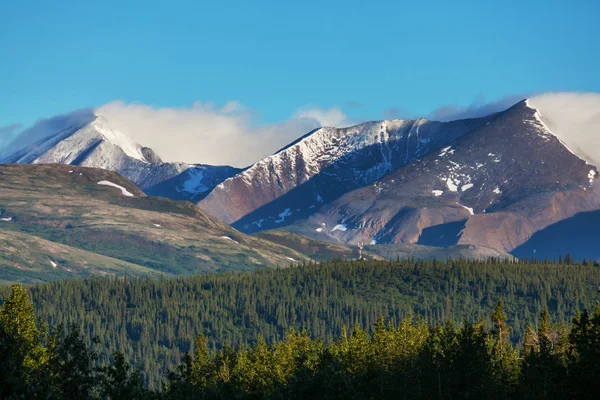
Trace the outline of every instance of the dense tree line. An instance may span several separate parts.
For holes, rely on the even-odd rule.
[[[122,353],[115,353],[112,361],[97,367],[93,345],[87,345],[75,326],[64,336],[59,328],[51,335],[38,323],[26,291],[16,284],[0,310],[0,399],[165,399],[270,399],[299,398],[322,399],[566,399],[597,399],[600,391],[600,306],[591,315],[586,311],[576,314],[570,325],[552,323],[547,307],[543,309],[536,329],[528,325],[521,346],[517,348],[510,342],[510,332],[502,301],[498,302],[489,319],[489,329],[482,320],[456,325],[450,321],[430,325],[408,316],[397,327],[381,318],[368,331],[355,326],[350,333],[344,328],[340,336],[328,344],[304,332],[288,330],[284,338],[268,344],[260,334],[253,345],[234,348],[227,343],[218,351],[210,351],[205,335],[199,334],[192,354],[186,352],[181,363],[168,373],[166,381],[160,390],[155,391],[145,388],[139,371],[132,370]]]
[[[245,273],[212,274],[170,279],[93,278],[42,284],[28,287],[37,315],[53,329],[59,326],[74,327],[80,332],[86,345],[91,346],[94,336],[102,339],[94,348],[98,354],[97,364],[107,363],[112,354],[120,351],[131,365],[142,370],[145,384],[157,390],[166,372],[183,362],[186,353],[192,349],[198,333],[205,335],[210,353],[221,350],[226,343],[235,348],[256,343],[260,333],[268,345],[284,338],[291,327],[298,332],[305,330],[326,345],[334,343],[343,332],[344,326],[368,330],[381,317],[396,327],[410,315],[432,324],[450,321],[457,325],[485,320],[500,298],[504,299],[507,322],[512,328],[508,339],[515,345],[525,336],[527,324],[534,324],[546,304],[556,322],[563,324],[572,320],[575,310],[592,309],[597,299],[596,286],[600,279],[600,269],[592,265],[575,265],[568,258],[560,263],[544,262],[513,263],[497,260],[480,261],[452,260],[447,262],[406,260],[393,262],[371,261],[346,262],[341,260],[282,269],[268,269]],[[10,295],[9,288],[0,289],[0,298]]]

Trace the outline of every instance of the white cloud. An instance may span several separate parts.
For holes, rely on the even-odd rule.
[[[316,120],[319,126],[336,127],[347,127],[354,124],[340,108],[334,107],[328,109],[324,109],[317,107],[305,107],[294,113],[294,117],[300,119]]]
[[[555,92],[533,96],[529,101],[529,105],[539,110],[545,123],[565,144],[573,152],[591,164],[600,168],[600,93]]]
[[[38,120],[35,124],[28,128],[21,131],[17,131],[18,125],[13,125],[12,129],[4,128],[6,132],[0,132],[0,161],[17,151],[23,148],[31,145],[46,137],[57,133],[66,129],[83,126],[93,120],[94,116],[91,109],[81,109],[72,112]]]
[[[255,124],[255,114],[239,103],[234,101],[218,107],[211,103],[196,102],[190,107],[171,108],[167,107],[157,107],[134,103],[128,104],[121,101],[114,101],[96,109],[95,114],[104,116],[112,127],[130,136],[144,146],[152,148],[166,161],[180,161],[192,163],[217,164],[227,164],[241,167],[246,166],[272,153],[313,129],[323,126],[348,124],[348,117],[338,108],[325,109],[313,108],[300,110],[289,120],[272,124]]]

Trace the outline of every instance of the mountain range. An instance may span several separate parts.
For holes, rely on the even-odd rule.
[[[2,160],[6,164],[63,164],[118,172],[140,188],[143,194],[196,203],[195,211],[217,218],[242,233],[289,243],[313,243],[304,259],[323,259],[314,248],[327,248],[330,255],[352,255],[360,247],[375,257],[388,257],[383,245],[400,247],[407,245],[454,249],[461,245],[474,251],[484,249],[494,255],[514,254],[519,257],[553,257],[570,250],[574,257],[599,259],[600,255],[589,236],[598,237],[592,226],[578,230],[574,221],[593,220],[600,211],[600,197],[596,185],[598,170],[589,139],[600,135],[596,124],[586,124],[577,113],[562,116],[560,104],[549,95],[541,101],[535,97],[519,102],[506,110],[478,118],[441,122],[424,119],[373,121],[346,128],[323,127],[310,132],[277,152],[243,169],[225,166],[163,162],[156,152],[133,141],[126,135],[110,127],[110,121],[96,116],[75,125],[62,127]],[[562,246],[546,246],[543,237],[562,242]],[[578,134],[570,134],[576,125]]]

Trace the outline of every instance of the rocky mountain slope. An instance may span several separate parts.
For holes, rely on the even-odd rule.
[[[403,166],[486,124],[492,117],[443,123],[423,119],[413,120],[397,120],[370,122],[348,128],[322,128],[314,131],[271,156],[263,159],[237,175],[221,183],[199,204],[204,210],[246,232],[252,232],[274,228],[311,215],[315,209],[331,202],[345,193],[369,184]]]
[[[317,238],[345,243],[416,243],[433,244],[442,238],[443,245],[460,244],[473,244],[509,252],[526,241],[536,232],[555,222],[582,212],[600,208],[599,199],[593,187],[598,169],[571,152],[546,125],[540,112],[524,101],[503,112],[495,115],[486,124],[454,141],[447,146],[387,175],[374,183],[346,194],[303,221],[290,225],[287,229]]]
[[[124,134],[111,128],[109,122],[102,117],[91,116],[91,118],[82,120],[79,124],[57,127],[53,133],[5,158],[2,163],[46,164],[57,163],[86,167],[99,168],[120,173],[128,178],[141,188],[154,195],[177,199],[197,201],[205,196],[214,187],[225,179],[241,171],[228,166],[189,165],[184,163],[164,163],[152,149],[140,145]]]

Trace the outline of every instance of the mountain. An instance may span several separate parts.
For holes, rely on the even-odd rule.
[[[0,279],[30,282],[93,274],[150,275],[178,275],[220,270],[243,270],[261,267],[285,266],[310,259],[294,250],[260,238],[246,235],[198,209],[193,203],[147,196],[129,180],[114,172],[98,169],[56,164],[27,165],[9,164],[0,166],[0,244],[2,248],[0,259]]]
[[[184,200],[197,201],[205,196],[212,188],[225,179],[242,170],[227,166],[191,165],[183,163],[173,163],[163,162],[157,154],[151,149],[140,145],[124,134],[110,127],[109,123],[104,117],[92,116],[77,123],[56,128],[53,132],[44,136],[41,140],[20,150],[4,159],[2,163],[46,164],[57,163],[104,169],[117,172],[127,177],[141,188],[154,195]]]
[[[115,172],[99,169],[59,164],[7,164],[0,167],[0,281],[31,283],[93,275],[160,276],[173,276],[194,274],[211,271],[244,270],[266,267],[286,266],[300,262],[329,260],[337,258],[354,259],[359,257],[358,247],[324,242],[283,231],[270,231],[255,235],[246,235],[204,212],[193,203],[148,196],[131,181]],[[362,253],[365,259],[379,259],[415,257],[444,259],[450,257],[481,258],[487,251],[471,246],[455,246],[442,250],[424,246],[404,244],[385,246],[371,246]],[[489,255],[497,257],[507,256],[496,252]]]
[[[501,254],[515,250],[540,230],[582,212],[600,209],[600,197],[595,187],[600,160],[594,145],[598,132],[597,116],[599,109],[587,100],[576,96],[565,101],[564,96],[547,95],[522,101],[506,110],[480,118],[443,123],[421,119],[410,121],[397,120],[371,122],[344,129],[328,128],[318,129],[218,185],[198,204],[201,208],[244,232],[250,233],[273,229],[283,229],[316,239],[345,244],[387,244],[410,243],[441,247],[457,245],[472,245],[496,250]]]
[[[307,219],[290,225],[286,229],[313,237],[345,243],[414,243],[445,246],[457,244],[472,244],[509,252],[526,241],[536,232],[558,221],[582,212],[600,209],[600,199],[593,187],[599,170],[566,147],[560,138],[548,128],[540,111],[524,100],[504,112],[496,114],[485,124],[452,142],[447,146],[391,173],[370,185],[357,189],[322,207]]]
[[[279,227],[292,221],[308,217],[319,207],[332,201],[350,191],[364,186],[409,163],[486,124],[492,117],[443,123],[422,119],[406,121],[400,120],[370,122],[348,128],[321,128],[312,132],[274,154],[258,162],[239,174],[222,182],[199,204],[205,211],[246,232],[252,232]]]

